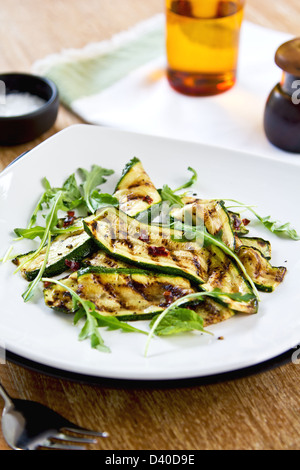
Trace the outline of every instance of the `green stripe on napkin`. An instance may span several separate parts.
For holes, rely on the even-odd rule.
[[[88,96],[94,95],[109,87],[126,76],[132,71],[152,60],[158,57],[164,53],[164,27],[160,20],[153,28],[146,28],[145,32],[141,31],[129,39],[124,36],[126,39],[122,45],[121,39],[117,45],[112,40],[111,47],[102,52],[100,47],[98,54],[96,50],[87,52],[85,57],[84,49],[80,50],[80,54],[67,55],[64,61],[64,53],[57,57],[58,60],[53,59],[45,62],[41,61],[42,71],[43,75],[53,80],[57,86],[59,90],[61,102],[68,106],[77,99]],[[39,64],[36,64],[36,70],[39,71]]]

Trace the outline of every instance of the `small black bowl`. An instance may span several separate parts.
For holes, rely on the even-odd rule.
[[[41,77],[24,73],[9,73],[5,74],[0,74],[0,81],[5,83],[6,94],[18,92],[31,94],[39,97],[47,101],[41,107],[34,111],[27,114],[6,117],[0,116],[0,145],[19,145],[30,141],[40,136],[54,125],[57,117],[59,105],[59,97],[57,87],[51,80]]]

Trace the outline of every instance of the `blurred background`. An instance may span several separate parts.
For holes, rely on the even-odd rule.
[[[75,48],[80,48],[89,43],[108,39],[115,34],[133,26],[138,22],[164,11],[165,0],[149,0],[145,1],[135,0],[53,0],[46,2],[39,0],[0,0],[0,73],[11,71],[31,71],[32,64],[50,54],[57,53],[64,49]],[[246,0],[245,19],[261,25],[286,32],[296,36],[299,32],[300,6],[299,0]],[[55,126],[42,138],[16,148],[1,148],[1,170],[17,155],[33,147],[42,140],[67,126],[82,121],[75,116],[61,107]]]

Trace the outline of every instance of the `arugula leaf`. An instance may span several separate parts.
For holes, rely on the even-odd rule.
[[[195,317],[192,315],[188,317],[185,311],[190,309],[178,308],[182,305],[187,304],[196,300],[203,300],[206,296],[214,298],[227,297],[240,301],[247,301],[252,298],[254,298],[254,296],[250,294],[243,295],[239,293],[231,294],[223,292],[218,289],[216,289],[210,292],[198,292],[190,294],[176,300],[153,320],[151,323],[151,327],[146,344],[145,351],[145,356],[147,355],[151,339],[157,332],[162,335],[164,332],[169,335],[177,333],[178,329],[185,327],[190,329],[184,331],[191,331],[191,326],[196,326],[196,329],[204,332],[205,333],[212,334],[204,330],[200,330],[201,326],[201,320],[194,324]],[[183,324],[186,320],[187,324]],[[165,317],[168,320],[164,321]],[[161,323],[163,327],[160,327]]]
[[[120,329],[125,332],[135,332],[148,335],[146,334],[148,333],[144,331],[136,328],[127,323],[122,321],[115,317],[110,317],[102,315],[94,309],[93,308],[92,314],[96,319],[99,327],[107,327],[109,331],[110,330],[115,330]]]
[[[31,281],[22,296],[25,302],[26,302],[32,298],[34,294],[34,292],[41,279],[46,267],[48,259],[51,243],[51,234],[49,231],[48,236],[48,242],[44,260],[38,274],[33,281]]]
[[[229,256],[234,259],[237,264],[245,277],[249,283],[257,300],[260,300],[259,294],[255,285],[255,284],[245,268],[244,264],[241,261],[235,252],[228,247],[221,239],[218,235],[214,236],[210,234],[207,230],[205,226],[196,226],[196,227],[181,223],[180,221],[175,221],[170,226],[178,230],[182,230],[184,233],[189,234],[189,238],[190,242],[192,239],[191,235],[194,234],[194,240],[203,240],[205,243],[212,244],[218,247],[223,251]]]
[[[62,193],[58,192],[52,201],[50,207],[49,211],[46,218],[46,225],[44,233],[39,246],[37,250],[33,252],[31,256],[18,266],[15,272],[19,271],[23,266],[26,263],[32,260],[38,255],[45,245],[47,238],[51,235],[51,231],[57,223],[58,217],[58,211],[61,209],[65,209],[61,199],[62,197]]]
[[[163,188],[158,191],[163,201],[167,201],[173,205],[178,205],[183,208],[184,204],[181,199],[180,196],[176,195],[172,189],[167,185],[164,185]]]
[[[83,199],[82,196],[81,192],[78,186],[75,175],[73,172],[67,179],[64,183],[62,189],[64,191],[65,195],[65,202],[69,202],[70,204],[69,208],[71,209],[76,207],[80,205],[81,204]]]
[[[28,229],[16,228],[15,227],[14,231],[20,238],[27,239],[43,238],[45,233],[46,227],[38,226],[33,227]],[[81,229],[82,229],[82,224],[81,226],[77,225],[72,225],[72,226],[64,228],[58,228],[56,227],[52,228],[51,233],[53,235],[61,235],[63,234],[75,232]]]
[[[168,185],[164,185],[162,189],[159,190],[160,195],[163,201],[167,201],[173,204],[183,207],[184,205],[180,196],[175,194],[177,192],[183,189],[185,189],[191,187],[197,180],[197,175],[196,171],[192,168],[188,166],[188,170],[192,172],[193,174],[191,178],[185,183],[173,191]]]
[[[105,345],[98,329],[100,327],[106,327],[110,330],[115,330],[119,329],[125,332],[135,332],[144,334],[148,334],[144,331],[131,326],[115,317],[109,317],[102,315],[97,311],[94,303],[90,301],[82,299],[80,297],[73,289],[67,286],[60,281],[50,278],[42,278],[43,283],[44,282],[56,283],[65,289],[71,294],[74,308],[79,308],[74,318],[74,325],[82,318],[86,315],[86,321],[79,335],[79,339],[82,340],[90,338],[91,343],[91,347],[107,353],[111,350]]]
[[[237,206],[230,206],[233,207],[242,207],[250,211],[268,230],[276,235],[281,236],[283,235],[296,241],[300,240],[300,236],[295,229],[291,227],[291,223],[284,223],[277,221],[272,220],[271,216],[261,217],[251,206],[232,199],[221,199],[224,201],[228,201],[237,204]]]
[[[4,255],[0,260],[0,262],[4,264],[5,263],[9,260],[14,259],[15,256],[11,255],[12,249],[13,251],[13,246],[10,246],[6,251]]]
[[[98,329],[97,321],[91,313],[94,308],[94,304],[89,301],[81,301],[82,309],[86,316],[86,320],[83,327],[80,331],[78,339],[82,341],[90,337],[91,347],[103,352],[110,352],[110,348],[106,346],[102,337]]]
[[[290,223],[286,223],[282,224],[281,222],[277,221],[273,221],[271,220],[271,216],[261,217],[257,214],[252,211],[254,214],[267,229],[273,233],[277,235],[285,235],[290,238],[296,241],[300,240],[300,236],[296,231],[296,230],[292,228]]]
[[[183,189],[184,189],[188,188],[192,186],[196,183],[197,179],[198,178],[197,173],[193,168],[189,167],[188,166],[188,170],[192,172],[193,174],[189,181],[182,185],[173,191],[176,192],[177,192]]]
[[[94,211],[94,207],[91,201],[91,195],[93,194],[97,187],[103,184],[108,180],[103,176],[109,176],[114,173],[114,171],[103,168],[97,165],[93,165],[91,171],[81,168],[78,169],[78,171],[84,181],[81,185],[81,189],[83,193],[83,198],[87,207],[92,214]],[[95,195],[94,193],[93,199],[95,199]]]
[[[94,212],[105,200],[105,196],[101,197],[96,189],[100,185],[107,181],[104,177],[112,174],[114,170],[107,170],[94,164],[90,172],[82,168],[78,170],[85,181],[79,187],[74,172],[66,179],[61,187],[53,187],[45,176],[41,182],[45,190],[41,196],[35,208],[30,217],[28,225],[25,229],[16,228],[15,232],[20,239],[25,238],[33,239],[37,237],[43,238],[45,231],[40,225],[36,226],[38,213],[46,209],[50,211],[53,200],[59,197],[60,201],[60,210],[67,211],[72,210],[81,206],[86,206],[87,210]],[[55,229],[55,225],[53,222],[52,227],[52,233],[59,233]],[[116,200],[109,200],[110,204],[115,204]]]

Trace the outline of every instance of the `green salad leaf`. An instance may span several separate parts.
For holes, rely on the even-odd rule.
[[[163,185],[162,189],[159,190],[160,195],[163,201],[167,201],[172,205],[177,205],[183,207],[184,205],[181,198],[184,195],[178,195],[174,193],[178,193],[177,192],[190,187],[196,183],[197,179],[197,173],[193,168],[189,167],[188,166],[188,170],[192,172],[192,175],[190,179],[185,183],[174,190],[171,189],[167,184]]]
[[[241,202],[231,199],[221,199],[224,201],[234,202],[237,205],[229,207],[238,207],[246,209],[252,213],[266,228],[268,230],[276,235],[281,236],[285,236],[296,241],[300,240],[300,234],[298,234],[296,230],[292,227],[290,222],[284,223],[272,219],[271,215],[263,217],[259,215],[253,208],[253,206],[247,205]]]
[[[90,171],[79,167],[78,171],[82,178],[83,182],[80,187],[81,187],[82,195],[84,201],[88,209],[93,214],[97,208],[95,204],[97,200],[95,192],[96,188],[104,183],[108,180],[104,176],[111,176],[115,171],[107,169],[101,167],[97,165],[93,165]]]
[[[180,307],[196,301],[202,300],[206,297],[211,297],[217,299],[222,299],[222,297],[228,297],[238,301],[247,301],[255,297],[250,294],[243,295],[238,293],[231,294],[222,292],[218,288],[210,292],[198,292],[190,294],[178,299],[152,320],[150,325],[151,327],[146,344],[145,351],[145,356],[147,355],[151,339],[155,335],[160,336],[173,335],[182,332],[197,330],[207,334],[212,334],[203,328],[203,321],[202,317],[192,310],[192,303],[190,309]]]
[[[157,325],[155,329],[155,334],[158,336],[168,336],[197,330],[206,333],[210,332],[205,331],[203,325],[204,322],[202,317],[192,310],[185,308],[179,308],[179,307],[170,310],[162,319]],[[158,316],[155,316],[150,323],[150,327],[153,326]]]

